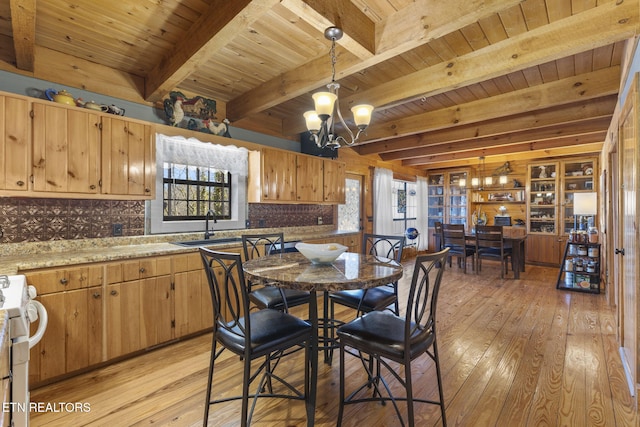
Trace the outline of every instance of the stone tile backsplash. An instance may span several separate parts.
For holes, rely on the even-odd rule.
[[[122,224],[123,236],[144,236],[145,212],[145,201],[111,200],[60,199],[20,198],[0,198],[0,243],[13,243],[69,240],[112,237],[113,224]],[[318,225],[318,218],[321,217],[323,225],[334,224],[334,207],[322,205],[287,205],[249,204],[248,215],[251,228],[267,228],[290,227]]]

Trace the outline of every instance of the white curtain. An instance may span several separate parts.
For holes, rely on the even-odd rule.
[[[389,235],[394,233],[392,212],[393,200],[392,186],[393,174],[391,170],[380,168],[375,168],[374,173],[374,207],[373,230],[375,234],[385,234]]]
[[[428,194],[428,181],[426,177],[417,177],[416,190],[417,205],[416,220],[416,227],[421,234],[418,240],[418,250],[423,251],[428,249]]]
[[[168,136],[161,134],[156,134],[157,154],[158,158],[166,162],[170,162],[180,164],[187,164],[193,166],[204,166],[229,172],[244,177],[248,177],[248,149],[231,145],[222,145],[202,142],[194,138],[187,139],[180,136]]]

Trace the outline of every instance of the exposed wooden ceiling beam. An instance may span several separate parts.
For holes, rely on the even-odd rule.
[[[415,72],[344,99],[343,105],[348,105],[358,100],[364,100],[378,108],[389,107],[408,100],[443,93],[454,88],[465,86],[540,64],[626,39],[637,33],[639,28],[639,8],[637,2],[623,1],[625,2],[608,2],[575,15],[532,30],[462,56],[453,61],[444,62]]]
[[[380,154],[383,161],[410,159],[442,153],[465,152],[480,149],[484,150],[500,146],[516,145],[521,146],[528,143],[537,143],[543,141],[597,133],[607,132],[612,116],[599,118],[570,124],[564,124],[535,129],[516,131],[493,136],[463,141],[450,142],[425,146],[413,149]]]
[[[336,26],[342,29],[344,33],[344,37],[336,43],[361,59],[371,58],[375,52],[375,24],[350,1],[336,0],[283,0],[281,4],[322,32],[328,27]]]
[[[343,78],[380,63],[475,22],[482,18],[521,3],[522,0],[454,0],[446,2],[434,2],[430,0],[418,0],[409,7],[403,8],[381,23],[376,25],[376,55],[363,60],[340,46],[336,49],[339,60],[336,66],[337,79]],[[286,101],[319,88],[329,83],[331,77],[327,71],[327,58],[323,56],[279,76],[232,100],[227,103],[227,116],[232,122],[282,103]],[[290,132],[293,134],[305,131],[301,116],[297,130]],[[451,10],[456,10],[457,19],[451,20]]]
[[[354,147],[359,154],[365,155],[413,149],[417,147],[427,146],[449,142],[463,141],[478,138],[482,138],[505,133],[533,129],[602,117],[610,117],[617,101],[617,95],[610,95],[601,98],[567,106],[562,106],[536,111],[531,111],[510,117],[493,119],[488,121],[413,135],[390,140],[379,141],[371,143],[363,143]]]
[[[17,68],[21,70],[32,72],[34,71],[35,53],[35,26],[36,0],[10,0],[11,22],[14,50],[15,48],[16,64]]]
[[[597,154],[602,150],[603,142],[597,142],[580,145],[570,146],[558,148],[549,148],[541,150],[522,152],[515,154],[501,154],[485,156],[486,163],[502,163],[506,161],[520,160],[536,160],[541,158],[560,157],[574,155],[582,156],[592,154]],[[468,158],[451,160],[435,161],[419,166],[420,169],[430,170],[461,167],[474,167],[478,165],[478,157],[473,158]]]
[[[590,73],[579,75],[524,89],[447,108],[437,110],[382,123],[370,127],[364,140],[371,141],[387,139],[399,136],[422,133],[427,122],[429,128],[434,130],[463,125],[496,118],[509,116],[548,107],[564,105],[596,98],[617,93],[619,87],[618,83],[620,72],[620,66],[615,66]]]
[[[415,167],[426,166],[432,163],[455,160],[465,158],[476,158],[497,155],[501,155],[531,151],[545,152],[554,149],[570,146],[574,146],[595,143],[599,143],[603,144],[606,137],[607,131],[605,130],[582,135],[570,136],[549,140],[524,143],[485,149],[479,149],[463,152],[444,153],[404,160],[402,161],[402,165]],[[544,158],[550,155],[545,153]]]
[[[245,31],[253,22],[278,4],[280,0],[239,0],[229,1],[217,0],[212,3],[209,8],[184,36],[181,42],[177,44],[173,50],[160,61],[146,77],[144,98],[151,102],[159,101],[216,53],[226,46],[239,33]]]

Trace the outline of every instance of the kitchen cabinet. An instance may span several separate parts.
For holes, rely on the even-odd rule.
[[[175,338],[179,338],[213,327],[213,307],[208,282],[200,254],[197,252],[173,256],[174,291],[175,311]]]
[[[323,159],[318,157],[304,156],[300,156],[296,155],[296,180],[296,199],[299,201],[305,201],[318,203],[324,201],[324,168]]]
[[[287,151],[269,148],[264,148],[259,151],[250,151],[249,158],[248,201],[254,203],[308,203],[317,204],[322,203],[333,204],[344,203],[345,196],[346,163]]]
[[[46,192],[95,194],[100,192],[100,116],[94,112],[73,108],[68,108],[48,103],[33,102],[33,190]]]
[[[27,192],[29,179],[31,173],[30,162],[30,155],[31,139],[29,121],[29,102],[25,99],[8,95],[0,95],[0,190],[14,190],[20,192]]]
[[[150,257],[127,261],[107,264],[106,269],[107,284],[106,289],[106,312],[107,360],[168,341],[172,338],[172,326],[171,257]]]
[[[102,287],[102,267],[98,265],[60,269],[47,269],[43,271],[26,272],[27,283],[36,287],[39,293],[38,299],[47,309],[49,320],[47,329],[42,339],[31,351],[30,369],[29,374],[31,384],[43,381],[99,363],[103,360],[102,348],[103,336],[102,322],[103,310]]]
[[[323,162],[323,176],[324,180],[323,185],[323,189],[324,201],[327,202],[339,204],[344,204],[346,201],[345,185],[346,187],[346,164],[343,162],[325,159]]]
[[[102,165],[102,193],[111,195],[138,196],[146,198],[153,198],[155,191],[155,144],[150,125],[140,121],[118,117],[111,117],[103,116],[101,121],[102,127],[102,153],[101,157]]]
[[[436,222],[455,224],[464,224],[466,229],[469,223],[469,204],[468,191],[465,186],[461,186],[461,179],[470,182],[468,178],[469,174],[468,170],[460,170],[456,171],[439,171],[433,172],[428,175],[428,192],[427,199],[429,248],[435,248],[436,243],[434,235]]]
[[[0,93],[0,187],[0,193],[4,196],[108,198],[129,199],[152,199],[155,194],[155,143],[151,125],[147,122],[104,113],[98,111],[15,95]]]

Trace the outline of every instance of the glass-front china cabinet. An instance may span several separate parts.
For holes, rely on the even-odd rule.
[[[427,202],[428,206],[429,248],[435,248],[435,240],[433,236],[434,228],[436,222],[457,224],[464,224],[466,229],[469,222],[469,200],[467,187],[469,173],[467,170],[450,171],[434,172],[428,175],[428,191]]]

